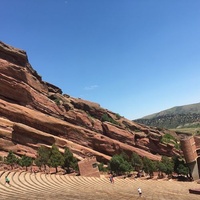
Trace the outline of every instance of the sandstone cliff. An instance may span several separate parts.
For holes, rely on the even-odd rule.
[[[62,152],[65,146],[69,147],[76,157],[80,160],[86,157],[96,156],[98,161],[106,163],[113,155],[123,151],[130,155],[134,152],[154,160],[159,160],[162,154],[170,156],[180,153],[172,146],[163,144],[159,141],[163,134],[171,131],[162,129],[151,128],[147,126],[141,125],[127,119],[102,107],[98,104],[81,99],[73,98],[66,94],[62,94],[62,90],[55,86],[42,80],[42,79],[32,67],[29,62],[25,51],[15,48],[0,42],[0,150],[2,155],[10,150],[19,155],[27,155],[35,157],[37,149],[40,145],[44,145],[50,147],[54,142]],[[115,123],[102,120],[105,115]]]

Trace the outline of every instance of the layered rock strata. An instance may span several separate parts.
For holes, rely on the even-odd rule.
[[[98,161],[106,163],[115,154],[125,152],[130,156],[134,151],[141,156],[145,156],[153,160],[159,160],[162,155],[172,156],[180,153],[174,147],[160,143],[160,139],[166,130],[161,130],[138,124],[102,107],[96,103],[77,98],[73,98],[66,94],[63,94],[61,89],[53,85],[42,80],[41,76],[34,70],[29,62],[25,51],[15,48],[0,42],[0,149],[2,154],[10,150],[19,155],[28,155],[32,157],[36,157],[37,148],[42,145],[49,147],[54,143],[63,151],[65,146],[69,147],[77,158],[81,160],[87,157],[96,156]],[[104,114],[111,119],[113,123],[102,120]]]

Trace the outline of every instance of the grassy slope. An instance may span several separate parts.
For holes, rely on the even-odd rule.
[[[197,123],[186,124],[183,126],[178,127],[175,129],[171,129],[171,130],[185,133],[189,133],[193,135],[200,135],[200,124],[199,122]]]
[[[150,115],[146,116],[140,119],[136,120],[136,122],[143,123],[150,126],[164,127],[165,128],[177,131],[191,134],[195,135],[199,135],[200,131],[200,122],[199,118],[200,112],[200,103],[197,103],[193,104],[175,107]]]
[[[187,105],[181,106],[177,106],[160,112],[152,114],[152,115],[145,116],[142,118],[140,119],[150,119],[161,116],[168,115],[185,114],[193,113],[200,114],[200,103],[196,103],[194,104]]]

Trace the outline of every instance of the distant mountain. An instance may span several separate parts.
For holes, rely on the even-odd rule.
[[[138,123],[143,124],[150,126],[157,127],[161,128],[174,129],[181,127],[190,127],[199,126],[200,118],[200,103],[197,103],[193,104],[185,105],[181,106],[177,106],[163,111],[150,115],[144,117],[139,119],[133,120]]]

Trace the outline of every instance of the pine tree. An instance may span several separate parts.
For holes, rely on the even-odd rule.
[[[75,171],[78,167],[77,162],[77,160],[73,155],[69,148],[65,147],[64,156],[63,154],[64,158],[64,162],[62,167],[65,169],[66,169],[67,173],[70,173],[70,168],[75,169]]]
[[[55,167],[56,170],[56,174],[58,171],[58,166],[63,166],[64,161],[64,157],[63,156],[60,152],[58,148],[54,143],[52,146],[52,147],[50,155],[49,162],[50,166]]]
[[[137,153],[133,153],[131,157],[131,163],[135,170],[141,170],[143,168],[143,164],[142,160],[138,154]]]
[[[19,161],[20,166],[24,167],[25,166],[26,167],[26,171],[27,171],[27,167],[31,166],[33,162],[33,159],[25,155],[23,155]]]
[[[156,170],[156,166],[154,162],[148,158],[146,157],[143,158],[143,163],[144,167],[143,167],[145,172],[149,174],[151,178],[153,176],[153,172],[157,171]]]
[[[188,178],[190,175],[190,171],[184,159],[180,157],[177,156],[173,158],[174,162],[174,171],[179,175],[186,175]]]
[[[16,165],[18,161],[18,160],[14,153],[11,151],[10,150],[6,158],[5,159],[5,163],[11,166],[12,170],[15,163]]]
[[[50,150],[44,146],[42,146],[38,148],[37,154],[37,158],[35,159],[35,163],[40,169],[43,165],[46,171],[46,165],[48,165],[50,153]]]
[[[132,166],[131,165],[128,161],[124,159],[124,155],[122,154],[118,155],[114,155],[111,159],[109,163],[110,169],[112,171],[118,175],[123,174],[126,172],[130,172],[132,170]]]

